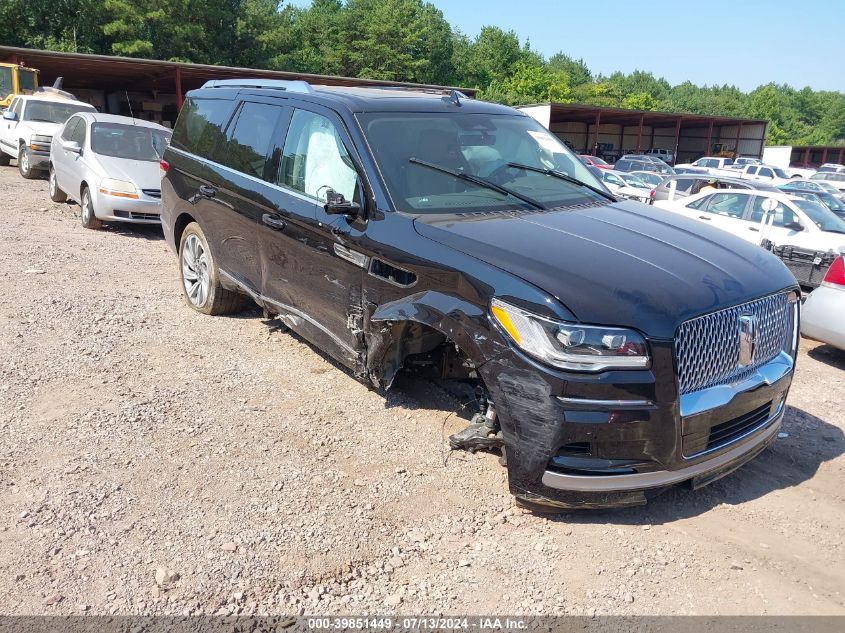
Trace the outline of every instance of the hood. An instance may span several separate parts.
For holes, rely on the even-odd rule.
[[[31,130],[31,134],[43,135],[48,136],[53,136],[58,133],[62,126],[62,124],[38,121],[25,121],[24,124]]]
[[[795,278],[777,258],[757,246],[703,223],[636,202],[625,201],[584,209],[461,218],[454,216],[419,216],[414,223],[416,230],[423,236],[467,254],[521,278],[555,297],[582,322],[633,327],[652,337],[672,339],[679,323],[712,310],[734,305],[795,285]]]
[[[159,163],[155,161],[145,161],[113,157],[96,154],[97,158],[107,177],[133,182],[140,189],[161,189],[161,177]]]

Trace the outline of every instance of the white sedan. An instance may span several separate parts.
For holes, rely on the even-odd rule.
[[[718,227],[751,242],[759,244],[766,238],[776,245],[790,245],[814,251],[845,253],[845,221],[817,202],[784,193],[778,193],[760,190],[721,189],[703,191],[695,195],[673,201],[661,200],[654,202],[657,206]]]
[[[634,180],[624,172],[620,172],[613,170],[601,170],[601,178],[606,187],[617,197],[634,200],[645,203],[649,203],[651,188],[641,181],[637,181],[643,186],[632,186]],[[630,182],[627,180],[631,178]]]
[[[803,305],[801,323],[801,333],[803,337],[829,344],[845,352],[845,257],[838,257],[833,263],[827,273],[821,285],[810,294]]]

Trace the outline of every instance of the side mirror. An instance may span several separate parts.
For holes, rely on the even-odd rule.
[[[17,121],[18,119],[17,114],[11,110],[7,110],[3,112],[3,119],[9,121]]]
[[[324,205],[325,212],[330,215],[337,215],[358,216],[361,212],[361,205],[353,201],[346,201],[344,195],[332,189],[326,189],[326,201]]]
[[[804,226],[798,222],[791,222],[784,225],[784,228],[791,230],[793,230],[799,232],[804,230]]]
[[[79,143],[75,141],[62,141],[62,148],[67,151],[76,154],[82,154],[82,149]]]

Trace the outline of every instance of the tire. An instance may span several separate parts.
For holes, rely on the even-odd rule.
[[[62,203],[67,201],[67,194],[61,190],[58,185],[57,180],[53,166],[51,164],[49,171],[49,193],[50,197],[53,202]]]
[[[83,227],[94,230],[102,228],[103,223],[96,216],[94,212],[93,203],[89,188],[85,185],[82,190],[80,198],[81,216],[81,222]]]
[[[0,166],[9,166],[10,162],[10,158],[6,153],[1,150],[0,151]]]
[[[200,313],[210,315],[223,315],[240,311],[245,303],[243,295],[223,288],[219,280],[219,272],[203,231],[195,221],[186,226],[181,238],[179,248],[179,261],[180,277],[184,297],[189,306]]]
[[[19,151],[18,160],[18,168],[21,176],[26,179],[36,179],[39,175],[38,171],[32,168],[30,162],[28,149],[24,146],[22,146]]]

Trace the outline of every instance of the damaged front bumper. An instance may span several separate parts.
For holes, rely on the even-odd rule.
[[[654,360],[650,370],[581,374],[558,372],[534,362],[512,349],[479,369],[496,407],[506,448],[511,492],[524,504],[543,509],[604,508],[640,505],[667,487],[685,483],[696,489],[728,474],[760,453],[776,438],[785,410],[785,401],[792,379],[793,359],[784,352],[738,384],[720,386],[681,396],[678,392],[671,342],[651,342]]]

